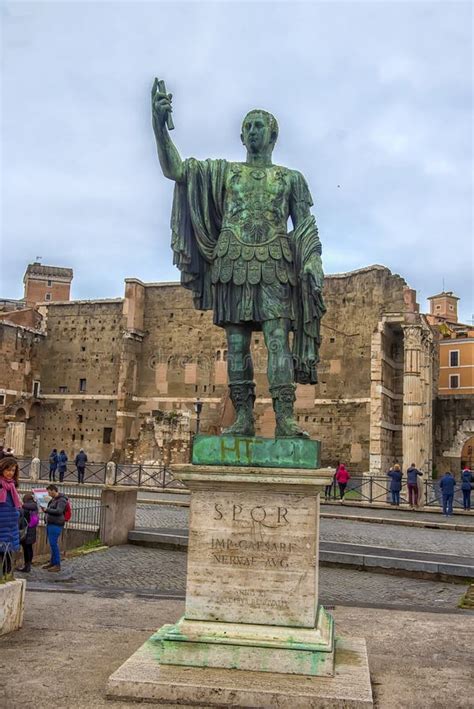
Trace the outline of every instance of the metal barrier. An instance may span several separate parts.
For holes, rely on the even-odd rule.
[[[123,485],[128,485],[140,487],[152,487],[164,489],[187,489],[184,483],[174,478],[170,469],[164,466],[140,464],[117,464],[115,468],[114,484]]]
[[[66,463],[66,471],[63,473],[56,469],[55,473],[50,473],[50,465],[49,461],[40,461],[40,479],[54,482],[73,481],[78,482],[79,477],[76,466],[73,462]],[[100,484],[105,484],[106,476],[106,471],[107,463],[101,463],[88,462],[85,467],[84,482]]]
[[[352,475],[348,482],[344,492],[344,499],[348,501],[354,501],[370,503],[391,503],[390,483],[390,479],[384,476]],[[340,500],[340,490],[339,485],[335,479],[332,484],[326,487],[325,499]],[[402,489],[400,496],[400,503],[407,503],[403,488]]]
[[[439,485],[439,481],[435,480],[425,480],[423,482],[424,486],[425,498],[424,502],[425,506],[439,506],[441,509],[443,505],[442,498],[442,492]],[[462,491],[459,486],[454,492],[453,503],[453,508],[459,508],[463,509],[463,498]]]

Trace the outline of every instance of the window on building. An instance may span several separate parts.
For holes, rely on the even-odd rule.
[[[5,404],[5,394],[0,394],[0,406],[4,406]]]
[[[455,374],[457,375],[450,375],[449,380],[449,388],[454,389],[459,388],[459,375]]]
[[[335,337],[330,337],[330,343],[335,343]]]
[[[87,381],[85,378],[81,378],[79,381],[79,391],[81,392],[85,392],[86,390],[87,385]]]
[[[458,367],[459,365],[459,350],[453,350],[449,352],[449,357],[450,367]]]
[[[32,393],[34,398],[38,398],[40,393],[40,382],[35,380],[34,379],[33,384]]]
[[[68,389],[68,387],[66,386],[60,386],[59,389],[59,393],[63,394],[67,393]]]
[[[77,417],[78,423],[81,424],[83,423],[83,416],[82,414],[78,414]]]
[[[105,444],[109,444],[111,443],[112,435],[112,428],[110,427],[104,427],[103,430],[103,443]]]
[[[435,306],[436,310],[440,310],[441,308],[441,304],[440,306],[439,304]]]
[[[219,350],[217,350],[215,354],[215,360],[217,361],[221,361],[221,351]]]
[[[81,351],[84,352],[86,351],[86,347],[85,346],[81,346]]]
[[[52,280],[50,279],[48,279],[47,283],[48,287],[51,287],[52,285]]]
[[[228,353],[227,349],[226,351],[225,349],[223,352],[223,360],[226,361],[227,361]]]
[[[50,301],[51,299],[51,295],[50,293],[46,293],[45,295],[45,299],[46,301]]]

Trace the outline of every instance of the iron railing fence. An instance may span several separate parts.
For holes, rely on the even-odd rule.
[[[64,484],[56,483],[60,491],[68,498],[71,509],[71,519],[65,523],[65,532],[69,529],[79,529],[93,531],[99,530],[105,520],[105,515],[107,506],[101,503],[101,489],[97,488]],[[34,489],[45,487],[44,483],[21,480],[18,490],[21,495]],[[44,516],[40,513],[40,524],[44,524]]]
[[[164,489],[186,489],[186,485],[181,481],[175,479],[170,468],[159,465],[135,464],[117,464],[115,468],[114,484],[121,485],[127,485],[141,487],[152,487]]]
[[[344,495],[344,499],[348,501],[354,501],[370,503],[391,503],[390,480],[388,477],[375,475],[374,476],[353,474],[349,480],[345,489]],[[340,490],[338,482],[333,480],[332,484],[326,488],[325,495],[326,499],[335,500],[340,499]],[[408,501],[406,497],[406,489],[402,488],[400,495],[400,502],[405,503]]]
[[[50,472],[50,464],[48,460],[42,460],[40,463],[40,479],[56,482],[71,481],[79,482],[79,476],[75,465],[72,461],[67,463],[65,472],[61,472],[57,468],[55,472]],[[93,462],[88,462],[85,467],[84,482],[86,483],[105,484],[107,464],[102,462],[97,463]]]
[[[442,499],[442,492],[439,485],[439,481],[433,480],[423,480],[424,488],[424,506],[437,506],[442,507],[443,504]],[[457,480],[457,484],[454,492],[453,503],[453,508],[463,508],[463,497],[460,485]]]
[[[58,489],[69,498],[88,501],[92,500],[96,501],[100,501],[101,497],[101,488],[97,487],[92,487],[80,486],[64,483],[60,483],[56,482]],[[39,481],[35,482],[28,480],[24,480],[20,479],[19,488],[18,487],[19,493],[23,494],[37,488],[45,488],[49,483],[45,481]]]

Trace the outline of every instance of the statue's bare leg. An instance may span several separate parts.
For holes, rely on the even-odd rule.
[[[252,330],[248,326],[234,325],[226,326],[228,350],[228,372],[230,395],[236,414],[236,420],[231,426],[223,431],[224,434],[247,436],[255,436],[255,428],[253,410],[255,399],[255,389],[252,358],[250,352],[250,346]]]
[[[289,345],[290,322],[286,319],[274,319],[262,322],[262,328],[268,353],[268,379],[270,392],[272,397],[276,420],[275,437],[308,437],[307,433],[297,424],[294,414],[295,393],[293,357]]]

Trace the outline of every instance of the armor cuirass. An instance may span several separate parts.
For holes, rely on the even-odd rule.
[[[270,284],[277,282],[295,284],[292,248],[287,232],[287,225],[291,185],[291,172],[287,169],[277,166],[257,167],[240,163],[230,163],[226,178],[225,189],[224,213],[220,235],[216,246],[212,272],[213,283],[228,283],[232,282],[236,285],[265,283]]]

